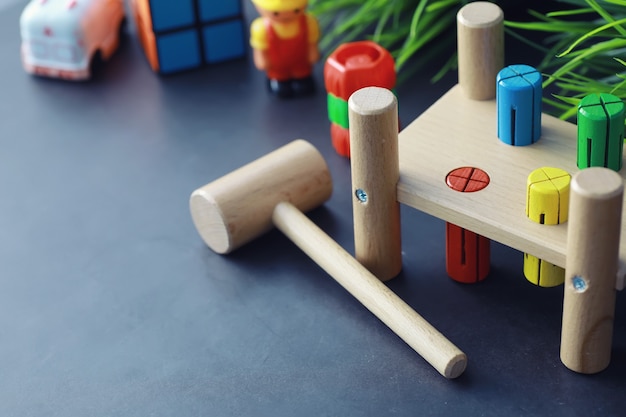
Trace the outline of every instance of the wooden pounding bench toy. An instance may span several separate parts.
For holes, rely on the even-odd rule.
[[[328,199],[333,188],[327,166],[316,148],[300,139],[192,192],[189,205],[195,226],[206,244],[217,253],[227,253],[276,226],[348,291],[447,378],[457,378],[466,368],[467,356],[380,282],[395,277],[402,269],[399,204],[404,204],[447,221],[453,240],[447,243],[449,255],[451,278],[461,282],[478,282],[488,274],[489,240],[495,240],[525,253],[525,274],[530,281],[545,287],[565,283],[561,348],[561,361],[570,369],[582,373],[596,373],[606,368],[610,361],[616,289],[623,289],[624,277],[617,264],[626,264],[626,234],[622,228],[624,172],[615,172],[621,168],[624,114],[623,104],[605,96],[587,101],[580,112],[585,120],[578,132],[578,142],[587,147],[577,151],[577,126],[540,113],[540,78],[534,69],[522,65],[503,69],[503,13],[494,3],[476,2],[464,6],[457,16],[459,43],[459,83],[398,135],[396,97],[387,89],[372,86],[357,91],[348,99],[353,203],[356,260],[301,213],[316,207]],[[596,159],[613,169],[586,166],[598,165]],[[598,159],[597,152],[608,152],[612,152]]]
[[[620,156],[602,157],[614,168],[586,168],[577,159],[577,126],[540,113],[540,138],[533,137],[535,131],[536,109],[528,111],[511,104],[510,113],[498,117],[496,94],[496,78],[503,66],[503,13],[497,5],[486,2],[474,2],[463,7],[458,14],[459,82],[397,136],[385,120],[392,118],[384,103],[394,95],[386,89],[370,88],[357,91],[349,101],[351,136],[354,220],[356,258],[382,279],[389,279],[400,271],[400,220],[396,204],[402,203],[446,221],[486,239],[495,240],[561,268],[565,268],[561,360],[568,368],[581,373],[596,373],[606,368],[610,361],[616,289],[623,287],[623,273],[618,274],[618,262],[626,262],[626,235],[622,221],[624,172],[614,172],[621,167],[624,120],[623,104],[600,98],[586,106],[604,106],[583,114],[593,118],[594,114],[607,118],[600,136],[606,135],[605,153],[610,146]],[[547,180],[569,189],[569,220],[552,225],[533,222],[526,214],[527,191],[530,187],[529,174],[542,167],[554,167],[572,175],[571,184],[560,184],[563,174]],[[459,192],[446,183],[446,177],[460,168],[478,169],[486,174],[479,190]],[[537,77],[525,68],[515,68],[506,75],[510,88],[523,88],[528,107],[537,103]],[[516,123],[524,123],[529,136],[527,146],[512,146],[504,142],[503,136],[522,138]],[[592,151],[592,135],[581,131],[584,149],[578,152]],[[508,129],[497,129],[497,121],[505,115],[509,118]],[[609,140],[609,130],[618,138]]]

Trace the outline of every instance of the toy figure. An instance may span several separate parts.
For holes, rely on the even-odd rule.
[[[274,94],[280,97],[288,97],[309,94],[314,91],[314,83],[311,74],[313,65],[319,58],[319,51],[317,45],[319,37],[319,27],[315,17],[305,12],[309,0],[252,0],[261,17],[254,20],[251,26],[250,43],[254,51],[254,62],[257,69],[266,71],[269,90]]]

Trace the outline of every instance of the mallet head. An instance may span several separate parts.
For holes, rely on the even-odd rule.
[[[272,215],[274,208],[279,202],[288,201],[304,212],[317,207],[329,199],[332,193],[332,179],[327,166],[322,156],[313,145],[303,140],[296,140],[194,191],[190,198],[190,208],[193,221],[201,237],[210,248],[219,254],[226,254],[259,236],[272,228]]]

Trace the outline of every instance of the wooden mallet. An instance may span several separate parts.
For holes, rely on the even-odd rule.
[[[455,378],[462,374],[467,364],[467,356],[396,295],[302,213],[323,204],[332,194],[332,180],[327,166],[321,154],[310,144],[303,140],[297,140],[194,191],[190,199],[191,214],[198,232],[207,245],[217,253],[226,254],[276,226],[341,285],[390,328],[446,378]]]

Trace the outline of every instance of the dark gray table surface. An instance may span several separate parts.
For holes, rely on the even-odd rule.
[[[309,216],[349,251],[353,252],[350,172],[349,161],[335,154],[330,141],[323,88],[314,97],[282,102],[265,94],[264,77],[246,59],[162,79],[150,71],[134,35],[127,36],[118,54],[89,83],[69,83],[31,77],[21,70],[17,21],[24,3],[9,5],[0,11],[0,92],[0,416],[375,416],[481,415],[624,416],[622,401],[626,386],[626,299],[618,293],[612,363],[606,371],[589,377],[568,371],[558,360],[563,288],[537,289],[523,278],[521,252],[493,243],[491,277],[477,286],[458,285],[445,275],[444,222],[408,208],[402,208],[403,273],[388,286],[469,355],[469,368],[458,380],[447,381],[278,232],[272,232],[228,256],[220,256],[207,249],[192,226],[188,206],[189,194],[196,188],[296,138],[306,138],[317,146],[328,162],[336,186],[332,199]],[[410,122],[456,81],[453,75],[435,86],[420,74],[398,88],[402,123]],[[317,85],[322,88],[321,65],[316,70]]]

